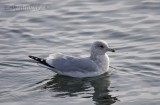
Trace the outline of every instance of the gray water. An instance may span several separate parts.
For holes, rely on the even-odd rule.
[[[56,0],[2,0],[0,2],[0,82],[0,105],[112,105],[160,105],[160,34],[160,0],[75,0],[66,0],[64,1]],[[60,52],[69,55],[85,57],[89,55],[89,51],[90,45],[96,40],[104,40],[108,42],[109,46],[116,49],[117,53],[108,53],[111,62],[110,65],[109,73],[97,77],[89,78],[85,78],[81,79],[61,76],[49,70],[40,67],[32,60],[28,58],[28,55],[33,55],[41,57],[47,57],[48,54]]]

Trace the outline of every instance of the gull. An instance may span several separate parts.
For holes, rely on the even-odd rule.
[[[52,70],[53,71],[60,75],[63,75],[73,77],[81,78],[88,77],[92,77],[101,75],[107,72],[109,68],[110,61],[108,56],[106,52],[110,51],[111,52],[115,52],[115,49],[110,48],[106,42],[102,40],[97,40],[99,41],[96,41],[91,45],[90,56],[88,57],[81,58],[70,56],[65,55],[61,54],[51,54],[46,58],[41,58],[33,56],[28,56],[32,59],[36,61],[37,61],[40,66],[45,67]]]

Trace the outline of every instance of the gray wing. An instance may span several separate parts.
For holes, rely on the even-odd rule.
[[[61,57],[53,59],[47,59],[47,63],[52,66],[56,68],[57,71],[58,69],[57,73],[58,71],[63,72],[70,72],[74,71],[73,72],[75,71],[87,73],[88,72],[93,72],[97,70],[97,67],[95,63],[89,58],[77,58],[65,56],[66,57],[62,56],[64,57]]]

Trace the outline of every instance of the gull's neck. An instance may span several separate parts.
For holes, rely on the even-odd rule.
[[[100,71],[103,73],[107,71],[109,67],[109,58],[107,54],[91,54],[90,59],[91,57],[91,61],[92,59],[97,65]]]
[[[90,58],[95,61],[99,59],[100,56],[105,56],[105,54],[101,54],[93,53],[91,52]]]

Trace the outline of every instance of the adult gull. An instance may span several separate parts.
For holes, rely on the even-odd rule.
[[[107,56],[106,52],[111,51],[111,52],[115,52],[115,49],[109,48],[107,43],[105,41],[99,40],[94,42],[91,47],[90,56],[85,58],[80,58],[69,56],[68,56],[61,54],[50,54],[46,59],[33,56],[28,56],[38,62],[39,65],[47,68],[52,70],[57,73],[61,75],[65,75],[68,76],[81,78],[86,77],[92,77],[100,75],[108,71],[109,67],[109,63],[110,63],[108,55]]]

